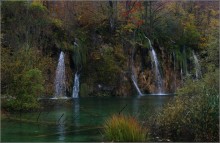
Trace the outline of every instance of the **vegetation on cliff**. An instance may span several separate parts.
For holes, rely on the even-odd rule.
[[[155,117],[155,122],[153,122],[155,133],[173,140],[179,140],[186,132],[188,137],[194,141],[216,141],[218,132],[218,105],[219,96],[218,92],[219,76],[219,11],[218,2],[212,1],[203,2],[197,1],[106,1],[95,2],[65,1],[40,1],[1,1],[1,94],[4,98],[2,103],[4,108],[8,110],[30,110],[39,108],[38,97],[45,96],[53,97],[54,91],[54,79],[58,56],[61,51],[65,52],[66,80],[66,92],[68,96],[72,95],[72,90],[74,74],[77,71],[80,75],[80,96],[133,96],[136,92],[132,82],[131,75],[134,74],[137,78],[137,83],[144,93],[154,93],[157,87],[155,83],[156,75],[154,72],[150,55],[152,48],[149,43],[151,42],[153,47],[157,54],[160,68],[166,93],[173,93],[177,91],[178,96],[161,113]],[[201,73],[198,77],[198,72],[195,65],[198,60],[201,65]],[[199,57],[195,62],[195,56]],[[159,127],[163,130],[158,131]]]
[[[187,81],[185,86],[178,91],[178,95],[164,108],[162,112],[158,114],[154,117],[152,119],[151,129],[154,136],[158,136],[163,139],[169,138],[173,141],[218,141],[219,137],[219,89],[218,85],[219,81],[219,70],[217,70],[208,74],[204,75],[204,78],[199,81],[195,81],[189,80]]]

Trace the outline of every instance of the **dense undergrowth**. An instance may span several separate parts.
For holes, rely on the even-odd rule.
[[[156,113],[148,119],[144,125],[140,125],[138,120],[132,117],[127,117],[123,115],[114,115],[106,121],[104,125],[105,129],[105,136],[108,141],[194,141],[199,142],[203,141],[210,142],[215,142],[219,141],[219,90],[218,86],[219,80],[219,70],[216,69],[215,71],[204,75],[204,78],[197,80],[186,80],[184,87],[178,90],[178,95],[166,105],[163,107],[164,109],[158,113]]]
[[[163,110],[163,111],[151,119],[152,123],[151,128],[152,133],[155,137],[158,136],[162,138],[168,138],[174,141],[209,141],[214,142],[219,140],[219,70],[204,75],[204,78],[198,81],[188,80],[185,84],[183,88],[179,89],[178,94]]]

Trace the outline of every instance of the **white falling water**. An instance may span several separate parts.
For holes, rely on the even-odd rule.
[[[131,78],[135,87],[137,91],[139,96],[142,96],[143,95],[139,88],[137,84],[137,79],[136,79],[134,74],[132,74]]]
[[[159,69],[159,64],[156,53],[155,52],[151,43],[150,39],[145,36],[145,38],[147,38],[149,42],[150,50],[150,54],[152,63],[152,67],[154,67],[155,71],[156,83],[158,90],[157,88],[157,93],[160,94],[162,94],[163,90],[163,83],[161,73]]]
[[[76,73],[78,72],[75,73],[74,84],[73,89],[72,98],[78,98],[79,88],[79,75]]]
[[[151,59],[154,64],[155,71],[156,81],[158,89],[158,93],[162,93],[163,91],[162,92],[163,86],[162,77],[161,76],[158,65],[159,65],[156,54],[153,48],[152,48],[150,52],[151,54]]]
[[[66,97],[66,93],[65,78],[65,68],[64,57],[64,53],[61,51],[59,58],[59,59],[56,71],[55,84],[55,97]]]
[[[134,64],[133,60],[134,54],[134,49],[133,47],[132,54],[132,61],[131,59],[132,73],[131,78],[134,85],[137,91],[139,96],[142,96],[143,95],[138,86],[137,81],[137,77],[135,75],[134,70],[135,72],[134,68]]]
[[[196,74],[195,72],[196,75],[196,79],[200,78],[202,74],[201,71],[201,67],[199,63],[199,61],[195,53],[193,52],[195,51],[192,52],[193,54],[194,61],[195,67],[196,72],[195,70]]]

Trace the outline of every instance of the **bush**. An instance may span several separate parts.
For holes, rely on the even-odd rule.
[[[23,83],[23,91],[22,89],[23,94],[32,95],[34,97],[36,97],[42,94],[44,90],[43,84],[44,82],[42,75],[42,73],[39,69],[35,68],[36,69],[31,69],[24,74],[22,79]]]
[[[104,126],[104,129],[106,140],[111,141],[118,141],[122,142],[131,141],[145,141],[146,137],[145,131],[136,120],[136,119],[132,117],[128,117],[123,115],[113,115],[112,117],[107,120]]]
[[[164,108],[164,110],[154,118],[153,118],[155,122],[152,125],[152,130],[156,135],[160,135],[163,138],[169,138],[174,141],[219,141],[219,104],[218,81],[218,76],[219,70],[217,70],[212,73],[206,74],[204,78],[199,81],[188,81],[184,87],[178,91],[178,96]]]
[[[13,98],[8,97],[8,98],[3,107],[8,110],[14,110],[18,111],[25,110],[30,110],[39,108],[37,100],[38,99],[36,98],[42,94],[44,90],[43,83],[43,78],[40,70],[36,69],[30,69],[30,70],[26,72],[21,76],[20,81],[16,81],[18,82],[16,83],[20,85],[19,86],[17,85],[17,91]]]

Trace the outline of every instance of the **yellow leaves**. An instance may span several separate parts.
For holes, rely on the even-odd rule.
[[[80,21],[82,19],[82,15],[78,15],[80,16],[77,16],[77,20]]]
[[[207,38],[205,37],[200,37],[199,41],[200,40],[202,42],[207,42]]]
[[[133,23],[129,23],[123,27],[123,30],[130,32],[134,32],[133,31],[136,27]]]
[[[62,27],[63,24],[61,20],[54,18],[51,20],[53,24],[57,27]]]
[[[56,44],[64,51],[69,51],[73,52],[74,51],[74,47],[69,43],[65,41],[64,41],[60,44],[62,45]]]
[[[31,3],[31,7],[29,7],[33,10],[37,10],[39,12],[44,12],[48,9],[44,6],[43,6],[41,2],[35,1]]]
[[[107,19],[107,15],[104,13],[107,12],[108,8],[106,5],[100,2],[95,2],[95,3],[91,1],[78,2],[74,2],[70,1],[72,2],[67,2],[70,8],[72,8],[72,11],[74,11],[77,21],[81,24],[86,25],[92,25],[103,22],[103,20]],[[71,22],[73,20],[71,19],[67,19]],[[70,12],[69,14],[71,15],[72,13]]]
[[[200,43],[198,44],[199,48],[203,49],[207,47],[209,45],[206,43]]]
[[[101,59],[101,53],[97,51],[96,52],[92,52],[90,55],[92,59],[97,60]]]
[[[219,13],[220,12],[212,9],[210,11],[211,16],[217,16]]]
[[[193,8],[197,9],[201,8],[197,5]]]
[[[199,41],[200,41],[198,45],[199,47],[199,48],[203,49],[207,47],[208,45],[207,41],[208,43],[208,37],[200,37]]]
[[[195,17],[194,14],[189,14],[188,17],[189,20],[192,21],[196,18]]]
[[[215,27],[219,27],[219,19],[211,19],[210,25]]]

